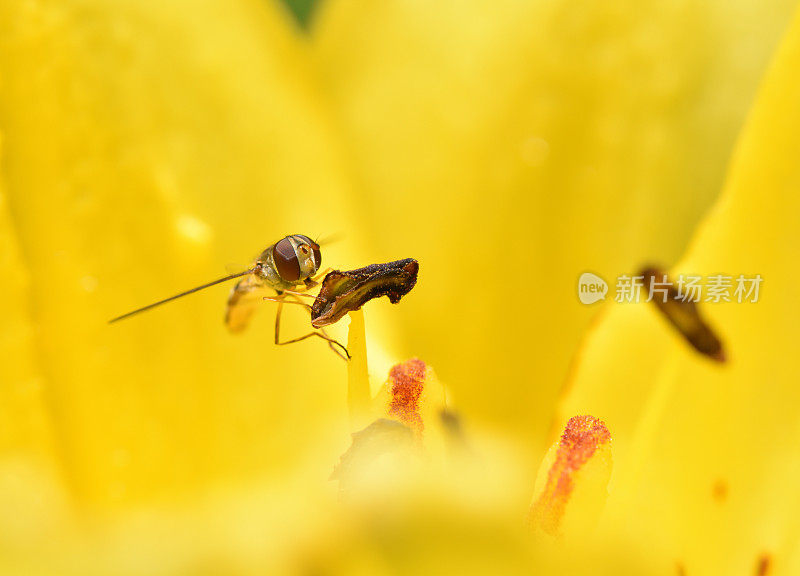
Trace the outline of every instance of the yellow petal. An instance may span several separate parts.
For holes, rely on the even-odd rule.
[[[346,227],[345,183],[330,126],[313,86],[306,51],[277,4],[257,1],[167,2],[71,0],[63,2],[4,2],[0,4],[0,122],[4,137],[5,203],[13,225],[12,238],[20,247],[19,271],[29,279],[23,288],[12,278],[14,319],[4,319],[16,332],[21,378],[40,378],[29,357],[34,346],[65,477],[82,501],[103,508],[161,495],[183,494],[193,486],[285,470],[315,449],[338,451],[336,433],[320,437],[319,430],[335,430],[344,412],[342,394],[344,364],[317,341],[278,349],[272,345],[274,304],[266,303],[247,332],[231,337],[223,323],[227,286],[220,286],[110,327],[105,321],[128,310],[226,274],[228,263],[247,263],[267,245],[292,232],[315,236]],[[308,331],[308,315],[289,309],[284,335]],[[344,243],[325,252],[329,264],[351,251]],[[303,414],[314,414],[313,425],[294,427]],[[330,464],[320,459],[321,477]]]
[[[794,2],[782,1],[734,6],[727,2],[638,2],[634,10],[629,2],[519,2],[515,0],[440,2],[390,0],[367,6],[352,0],[333,0],[323,4],[311,28],[326,87],[347,137],[358,185],[359,223],[368,231],[372,250],[389,258],[416,257],[421,263],[420,286],[394,315],[402,322],[401,354],[419,355],[435,366],[467,412],[520,432],[523,439],[543,438],[551,407],[581,333],[597,309],[578,305],[574,284],[587,268],[608,278],[650,259],[670,263],[678,257],[699,218],[717,194],[735,136]],[[519,381],[519,386],[492,385]]]
[[[61,527],[65,519],[67,507],[65,491],[60,477],[57,456],[58,449],[48,417],[48,405],[43,385],[45,379],[37,363],[36,330],[30,316],[29,277],[23,265],[4,192],[0,186],[0,309],[0,423],[0,506],[5,512],[0,518],[0,542],[27,545],[44,541],[52,536],[52,531]]]
[[[679,563],[687,573],[790,574],[797,564],[798,514],[796,487],[800,479],[800,370],[795,359],[800,332],[800,306],[796,297],[800,276],[795,255],[800,243],[798,224],[800,176],[796,155],[800,142],[800,83],[796,71],[800,63],[800,19],[796,18],[770,70],[735,152],[725,192],[696,237],[686,257],[674,267],[674,273],[761,275],[764,279],[758,303],[705,304],[704,311],[725,342],[730,362],[720,368],[693,351],[650,305],[616,305],[590,335],[581,353],[573,384],[561,404],[561,416],[588,409],[604,419],[614,432],[616,470],[608,505],[608,528],[625,533],[635,545],[649,549],[656,572]]]

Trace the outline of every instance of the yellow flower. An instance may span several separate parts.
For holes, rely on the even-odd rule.
[[[723,271],[762,275],[763,281],[757,303],[706,304],[704,310],[724,341],[729,362],[717,366],[698,355],[647,306],[614,306],[587,338],[572,382],[561,403],[561,419],[589,406],[614,430],[616,471],[609,503],[607,530],[624,533],[634,547],[647,546],[656,564],[681,566],[686,574],[794,574],[799,570],[797,485],[800,460],[798,369],[794,357],[798,333],[796,288],[800,275],[791,255],[800,243],[798,227],[800,173],[793,152],[798,146],[800,84],[794,71],[800,63],[800,21],[796,20],[778,53],[735,151],[725,190],[684,257],[673,268],[678,273],[714,274]]]
[[[761,273],[766,279],[763,303],[707,310],[730,349],[731,365],[720,368],[696,357],[648,307],[615,307],[591,330],[558,410],[558,433],[572,416],[588,413],[604,421],[613,440],[614,474],[597,534],[552,541],[527,534],[524,524],[559,389],[583,333],[598,309],[577,304],[574,283],[587,268],[607,278],[651,260],[673,264],[721,187],[733,143],[793,6],[788,0],[750,6],[702,2],[428,2],[393,0],[373,4],[336,0],[321,4],[308,36],[300,35],[279,3],[266,1],[8,0],[0,3],[0,505],[0,571],[12,574],[488,573],[636,572],[741,573],[798,566],[792,487],[797,465],[792,353],[797,311],[792,298],[795,185],[797,25],[789,34],[736,152],[726,192],[676,271]],[[222,275],[287,233],[338,234],[345,239],[324,248],[324,264],[345,269],[409,256],[420,260],[420,285],[398,306],[370,302],[365,343],[357,319],[351,336],[370,349],[347,367],[319,342],[273,347],[271,307],[267,302],[246,332],[233,338],[223,327],[225,286],[111,327],[105,321],[132,308]],[[357,503],[339,505],[329,476],[351,437],[376,417],[348,419],[348,409],[366,410],[396,362],[418,355],[443,381],[464,442],[448,445],[446,420],[424,425],[443,436],[432,452]],[[570,501],[572,517],[592,516],[607,478],[601,473],[582,504]],[[284,330],[308,331],[307,318],[295,310]],[[390,409],[385,415],[413,429],[419,422]]]

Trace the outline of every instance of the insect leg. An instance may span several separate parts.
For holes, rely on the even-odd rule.
[[[307,279],[306,284],[307,288],[312,288],[318,284],[320,280],[324,278],[327,274],[334,270],[328,266],[327,268],[319,272],[315,275]]]
[[[288,301],[281,297],[263,297],[263,300],[268,301],[279,303],[284,302],[282,303],[289,304],[295,304],[303,306],[307,308],[311,306],[303,302],[297,301],[291,300],[293,301]]]
[[[346,347],[327,335],[316,331],[311,332],[302,336],[290,340],[280,341],[280,322],[284,300],[278,300],[278,307],[276,311],[275,334],[274,343],[277,345],[285,345],[302,341],[308,338],[315,336],[319,337],[327,341],[330,347],[341,357],[346,360],[351,359]],[[311,307],[301,302],[289,302],[303,305],[309,308]],[[339,349],[334,348],[336,345]],[[344,355],[341,354],[343,350]]]
[[[299,297],[304,297],[314,299],[316,299],[316,295],[310,294],[306,292],[300,292],[292,291],[287,289],[282,291],[285,292],[283,293],[294,295],[292,296]]]
[[[322,333],[322,335],[328,339],[328,345],[336,354],[341,355],[336,346],[344,350],[349,358],[349,351],[341,344],[337,341],[331,338],[324,328],[319,328],[318,331]],[[302,302],[298,296],[310,296],[302,293],[296,293],[289,291],[284,292],[292,295],[292,300],[286,303],[298,304],[305,307],[311,314],[312,308],[309,304]]]

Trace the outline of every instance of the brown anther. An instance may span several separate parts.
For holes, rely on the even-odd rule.
[[[336,322],[349,312],[360,309],[367,301],[386,295],[392,303],[396,303],[416,285],[419,266],[417,261],[411,258],[382,264],[376,264],[350,271],[333,271],[326,275],[311,310],[312,327],[319,328]]]
[[[645,288],[652,296],[652,301],[667,319],[683,336],[690,345],[702,354],[718,362],[726,362],[726,355],[721,341],[709,325],[700,314],[697,303],[691,300],[668,280],[666,273],[655,267],[647,267],[640,274],[643,278]]]

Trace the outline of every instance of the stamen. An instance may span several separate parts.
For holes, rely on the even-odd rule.
[[[662,295],[652,297],[652,301],[667,319],[684,337],[690,345],[702,354],[718,362],[726,362],[726,356],[721,341],[706,321],[701,316],[696,302],[688,298],[672,283],[667,281],[667,275],[662,271],[653,267],[648,267],[641,274],[644,278],[644,286],[652,295],[657,282]]]
[[[420,400],[425,384],[427,368],[426,363],[416,357],[407,361],[393,366],[389,373],[390,387],[390,399],[388,409],[388,415],[399,420],[411,428],[420,438],[424,430],[424,422],[420,410]]]
[[[573,510],[571,526],[592,526],[602,510],[607,496],[607,485],[610,478],[612,464],[610,447],[611,436],[603,422],[591,415],[572,417],[567,424],[562,436],[550,449],[543,462],[537,484],[541,487],[534,499],[528,517],[530,525],[552,536],[561,536],[568,503]],[[576,494],[579,490],[581,494],[576,503]]]
[[[363,427],[369,419],[369,413],[371,398],[368,370],[364,317],[362,309],[349,312],[350,322],[348,333],[348,350],[351,356],[348,366],[348,380],[347,401],[352,429],[357,429]]]

